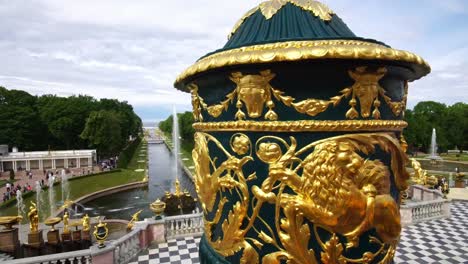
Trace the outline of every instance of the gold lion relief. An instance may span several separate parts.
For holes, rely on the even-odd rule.
[[[273,136],[265,136],[257,140],[254,147],[247,135],[241,133],[233,134],[229,151],[214,137],[205,133],[197,132],[195,136],[196,143],[193,152],[196,170],[196,188],[206,216],[214,211],[214,217],[205,220],[205,229],[207,240],[216,251],[226,257],[242,251],[241,263],[259,263],[259,255],[256,248],[261,249],[264,244],[270,244],[279,250],[262,257],[262,264],[280,263],[285,260],[289,263],[317,263],[314,251],[308,247],[310,239],[317,241],[322,249],[320,253],[322,262],[327,263],[368,262],[379,257],[382,263],[387,263],[393,256],[401,229],[398,203],[390,196],[390,184],[392,176],[398,190],[402,191],[407,188],[406,181],[409,176],[404,167],[407,159],[398,141],[392,134],[382,133],[343,135],[313,142],[298,150],[295,137],[290,137],[290,143],[281,138]],[[377,245],[379,250],[372,252],[365,252],[360,260],[346,257],[348,251],[360,245],[359,237],[371,229],[375,230],[378,237],[369,236],[369,243]],[[258,185],[248,185],[250,181],[257,179],[255,172],[245,177],[243,165],[254,161],[254,154],[262,162],[268,165],[268,176]],[[275,205],[274,225],[269,226],[260,214],[264,203]],[[391,156],[390,168],[379,160],[371,160],[364,157],[375,152],[377,146]],[[221,156],[210,157],[209,144],[221,151]],[[224,193],[237,194],[237,202],[229,203]],[[215,236],[212,232],[213,226],[221,225],[222,236]],[[325,238],[319,235],[319,228],[330,235]],[[262,230],[254,227],[257,222],[267,226]],[[247,236],[248,232],[253,230],[257,235]],[[344,237],[347,243],[340,242],[339,236]],[[228,214],[224,217],[222,212],[227,210]]]

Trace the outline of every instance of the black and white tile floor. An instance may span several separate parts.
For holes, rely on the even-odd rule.
[[[431,221],[414,225],[404,228],[395,259],[395,263],[406,263],[410,264],[423,263],[435,263],[439,264],[458,263],[468,263],[468,202],[463,202],[457,201],[452,203],[451,208],[451,218],[447,219]],[[131,264],[184,264],[199,263],[198,254],[198,246],[200,238],[189,237],[180,239],[167,241],[167,243],[159,244],[157,248],[151,248],[142,253],[135,262],[131,262]]]

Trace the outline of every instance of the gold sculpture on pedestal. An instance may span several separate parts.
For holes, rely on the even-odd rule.
[[[63,234],[68,234],[70,232],[69,229],[69,216],[68,212],[65,212],[63,216]]]
[[[142,211],[143,210],[139,210],[139,211],[132,215],[132,217],[127,226],[127,230],[129,231],[132,230],[135,224],[135,222],[139,221],[139,216]]]
[[[180,197],[182,194],[180,187],[180,183],[178,179],[178,177],[175,182],[175,195],[178,197]]]
[[[90,219],[88,215],[89,214],[85,214],[83,218],[82,217],[82,221],[83,231],[84,231],[88,232],[90,229]]]
[[[37,207],[35,203],[31,201],[31,205],[29,209],[28,216],[30,223],[30,233],[37,233],[38,231],[39,219],[38,215],[38,211]]]
[[[410,179],[416,184],[423,185],[431,187],[434,187],[437,183],[438,182],[436,177],[434,176],[428,176],[426,170],[422,169],[421,165],[416,159],[412,158],[411,160],[411,164],[414,170],[414,174],[412,178]]]

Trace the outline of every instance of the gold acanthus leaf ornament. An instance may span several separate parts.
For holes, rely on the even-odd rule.
[[[236,23],[228,37],[228,39],[232,37],[239,28],[244,22],[247,19],[259,10],[262,14],[267,20],[271,19],[276,13],[288,3],[290,3],[307,11],[311,12],[314,16],[318,17],[324,21],[331,21],[334,13],[329,7],[322,3],[318,1],[312,0],[269,0],[264,2],[263,2],[258,6],[250,10]]]
[[[260,263],[258,251],[267,243],[279,249],[264,256],[261,260],[263,264],[275,264],[284,262],[300,264],[305,263],[315,264],[318,252],[323,263],[370,263],[378,257],[383,264],[389,262],[393,256],[401,229],[398,204],[390,195],[390,182],[394,182],[399,191],[407,188],[406,180],[410,177],[404,167],[407,157],[401,149],[398,141],[392,133],[349,134],[325,139],[313,142],[298,150],[295,137],[290,137],[290,143],[276,136],[265,136],[257,140],[254,149],[247,135],[240,133],[234,134],[230,141],[231,148],[229,152],[215,137],[198,131],[195,135],[194,161],[196,165],[195,184],[205,215],[205,233],[209,243],[220,254],[227,257],[242,251],[241,263]],[[268,176],[258,185],[248,185],[249,180],[257,179],[254,173],[247,177],[244,176],[244,164],[254,160],[253,151],[258,159],[268,165]],[[374,228],[379,238],[370,236],[368,243],[377,245],[377,251],[365,252],[360,259],[348,259],[349,251],[360,244],[359,240],[365,232]],[[274,225],[270,226],[260,215],[263,203],[273,204],[275,209]],[[389,168],[379,160],[371,160],[365,157],[375,152],[378,148],[391,156]],[[311,239],[318,241],[322,251],[316,252],[308,246]],[[210,157],[208,144],[218,149],[222,156]],[[329,235],[324,237],[317,232],[318,228],[325,230]],[[237,201],[229,205],[231,209],[227,208],[228,197]],[[222,231],[222,235],[214,235],[215,226]],[[266,226],[265,231],[254,227],[260,225]],[[251,236],[247,235],[250,230],[258,234]],[[341,242],[343,237],[347,243]]]
[[[360,116],[367,118],[371,116],[371,111],[373,119],[381,119],[380,109],[381,103],[378,96],[381,96],[396,116],[400,116],[406,106],[407,90],[407,82],[405,85],[405,94],[401,102],[395,102],[385,94],[385,90],[379,84],[379,80],[383,78],[387,71],[383,66],[375,71],[370,71],[364,66],[348,71],[349,76],[356,82],[351,86],[341,90],[339,95],[330,98],[326,100],[309,98],[295,103],[296,99],[277,89],[273,88],[270,82],[276,75],[269,70],[261,71],[259,75],[250,74],[244,75],[240,72],[231,73],[230,80],[236,84],[236,88],[226,96],[225,100],[218,104],[207,106],[202,98],[198,95],[198,87],[194,82],[189,85],[192,95],[193,113],[196,121],[203,121],[203,117],[201,113],[202,109],[206,110],[209,115],[216,118],[229,109],[230,104],[235,103],[237,110],[235,117],[236,120],[245,120],[247,116],[251,118],[259,118],[263,113],[266,107],[268,109],[264,116],[265,119],[272,121],[278,120],[278,115],[274,110],[275,104],[273,98],[289,107],[293,107],[297,112],[311,116],[316,116],[325,111],[331,106],[337,107],[345,98],[351,97],[349,104],[350,108],[346,114],[346,119],[355,119]],[[355,110],[359,100],[361,113]],[[248,114],[246,115],[243,110],[244,105]]]

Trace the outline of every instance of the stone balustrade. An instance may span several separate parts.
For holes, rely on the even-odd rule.
[[[114,253],[114,263],[127,263],[135,256],[141,251],[140,242],[140,233],[144,231],[141,229],[137,229],[122,237],[113,243],[113,246],[115,246]]]
[[[166,217],[165,220],[166,239],[170,239],[189,236],[200,236],[204,233],[203,214],[201,213],[195,213],[195,214]]]
[[[148,219],[136,223],[134,229],[116,240],[107,241],[104,248],[100,249],[95,245],[85,250],[74,251],[63,253],[40,256],[6,261],[1,264],[28,264],[39,263],[46,264],[71,263],[78,264],[101,263],[117,263],[115,264],[127,263],[132,259],[138,255],[140,251],[148,247],[150,243],[160,243],[169,239],[190,236],[201,236],[204,230],[203,217],[203,213],[192,213],[194,214],[166,217],[160,220]]]
[[[427,201],[423,201],[411,202],[400,206],[401,222],[404,227],[405,226],[421,222],[450,217],[450,200],[444,199],[436,199],[438,200]]]
[[[68,263],[83,264],[88,264],[92,263],[92,253],[91,249],[82,250],[76,251],[49,255],[34,257],[26,258],[11,260],[3,262],[5,264],[35,264],[39,263],[44,264],[49,264],[66,263],[68,260]]]

